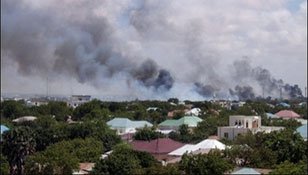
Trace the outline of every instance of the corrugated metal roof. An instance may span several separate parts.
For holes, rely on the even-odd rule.
[[[208,139],[204,140],[195,145],[187,144],[183,146],[178,149],[173,151],[174,152],[169,153],[169,155],[181,156],[187,152],[187,153],[194,152],[198,150],[205,150],[218,149],[223,150],[225,149],[225,145],[222,143],[214,139]]]
[[[282,118],[299,118],[300,116],[300,115],[291,110],[282,110],[278,112],[274,115],[276,115]]]
[[[161,126],[179,126],[185,124],[189,126],[190,127],[196,127],[198,123],[202,121],[202,119],[198,117],[194,116],[185,116],[177,120],[166,120],[158,125]]]
[[[299,134],[300,133],[301,136],[305,139],[307,139],[307,124],[303,125],[297,128],[296,130]]]
[[[184,144],[173,140],[168,138],[161,138],[157,139],[149,141],[144,141],[136,140],[130,143],[132,145],[134,150],[143,151],[150,153],[159,154],[165,154],[170,153],[170,152],[183,146]]]
[[[230,174],[246,174],[244,175],[251,174],[262,174],[260,173],[254,169],[252,168],[248,168],[244,167],[246,168],[240,168],[242,169],[233,172]]]
[[[4,125],[1,125],[1,134],[4,132],[9,130],[10,129],[6,126]]]
[[[146,121],[132,121],[126,118],[115,118],[107,122],[107,126],[108,125],[114,128],[140,128],[146,126],[150,127],[154,126],[150,123]]]

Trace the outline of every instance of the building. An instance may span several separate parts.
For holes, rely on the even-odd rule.
[[[8,131],[10,129],[8,127],[4,125],[0,125],[1,133],[2,136],[3,132]]]
[[[73,171],[73,173],[71,174],[76,175],[86,175],[90,174],[93,169],[95,165],[95,163],[79,163],[79,170],[77,171],[78,170]]]
[[[191,153],[195,154],[202,153],[208,153],[210,150],[215,149],[223,150],[227,147],[224,144],[214,139],[207,139],[202,141],[197,144],[194,145],[190,144],[186,144],[183,146],[169,153],[168,155],[173,156],[182,156],[186,153]]]
[[[276,115],[271,113],[266,113],[266,117],[269,119],[276,119],[280,117]]]
[[[198,123],[202,121],[202,119],[198,117],[194,116],[185,116],[181,118],[176,120],[177,119],[172,119],[166,120],[158,125],[158,128],[161,130],[174,130],[172,131],[178,130],[180,126],[185,124],[186,125],[190,128],[192,128],[197,127]]]
[[[291,110],[282,110],[278,112],[276,114],[274,114],[280,118],[285,119],[293,119],[300,118],[300,115]]]
[[[306,142],[307,139],[307,124],[305,124],[301,126],[296,129],[296,133],[297,131]]]
[[[227,139],[232,140],[237,136],[241,134],[244,134],[250,131],[253,133],[259,132],[263,132],[267,133],[278,130],[284,129],[284,127],[263,126],[261,126],[261,117],[259,116],[247,116],[239,115],[229,116],[229,126],[222,127],[218,127],[218,129],[217,134],[220,139],[222,138],[226,138]]]
[[[235,168],[233,172],[231,172],[231,174],[236,174],[255,175],[268,174],[273,170],[269,169],[265,169],[255,168],[242,167],[238,167],[236,168]],[[230,173],[226,173],[226,174],[230,174]]]
[[[136,129],[146,127],[150,127],[154,126],[150,123],[146,121],[131,121],[130,119],[126,118],[115,118],[107,122],[107,125],[111,127],[109,128],[116,130],[117,132],[117,134],[122,135],[130,133],[135,133],[136,131]]]
[[[201,113],[201,109],[199,108],[194,108],[190,110],[186,112],[185,111],[185,115],[194,116],[199,116]]]
[[[166,161],[168,158],[168,153],[169,153],[183,146],[184,144],[180,142],[175,141],[169,138],[159,138],[154,140],[148,141],[134,140],[136,141],[131,142],[131,144],[134,150],[147,152],[154,156],[157,160],[162,161],[162,160]]]
[[[33,121],[37,119],[37,117],[33,116],[25,116],[17,118],[13,120],[12,121],[12,122],[19,123],[25,122],[29,122]]]
[[[82,104],[83,104],[90,101],[91,100],[91,96],[89,95],[72,95],[68,102],[67,103],[68,106],[75,108],[81,105]]]

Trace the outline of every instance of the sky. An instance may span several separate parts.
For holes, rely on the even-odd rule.
[[[194,0],[189,1],[183,0],[95,0],[91,1],[81,0],[1,0],[1,93],[72,94],[87,94],[99,96],[111,96],[145,99],[163,99],[174,97],[182,99],[227,98],[241,97],[246,98],[260,96],[279,96],[279,89],[283,87],[285,96],[290,97],[296,83],[303,92],[307,84],[307,0],[301,0],[228,0],[224,1]]]

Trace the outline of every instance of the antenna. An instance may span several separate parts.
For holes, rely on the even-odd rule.
[[[282,99],[282,87],[280,87],[280,99]]]
[[[49,87],[49,79],[47,75],[46,84],[46,96],[48,99],[48,94],[49,96],[48,92],[49,93],[48,85]]]
[[[262,94],[264,100],[264,85],[262,88]]]

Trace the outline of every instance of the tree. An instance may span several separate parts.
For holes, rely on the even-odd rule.
[[[165,136],[162,133],[158,132],[157,133],[153,127],[149,128],[151,127],[145,127],[141,129],[137,129],[137,131],[134,136],[134,139],[137,140],[146,140],[148,141],[159,138],[163,138]]]
[[[0,169],[1,175],[8,175],[9,173],[9,164],[5,156],[1,153],[0,158],[1,158],[0,163],[1,164]]]
[[[28,114],[28,111],[24,103],[24,101],[20,101],[9,100],[2,102],[1,103],[1,117],[13,119],[14,118],[20,117],[20,116]]]
[[[49,171],[53,174],[71,174],[73,170],[77,168],[79,162],[93,162],[98,161],[103,152],[104,152],[103,143],[93,138],[79,139],[64,141],[51,145],[45,150],[41,152],[37,152],[37,153],[29,157],[26,162],[26,172],[29,174],[44,174]]]
[[[92,172],[90,173],[95,174],[119,174],[123,175],[130,174],[145,174],[145,169],[153,166],[157,164],[157,162],[152,155],[148,154],[150,153],[136,151],[132,150],[130,146],[126,144],[120,144],[116,146],[115,146],[112,153],[105,159],[102,159],[97,162],[96,163],[94,168]]]
[[[28,127],[17,127],[7,132],[3,135],[3,152],[4,154],[8,159],[9,164],[10,168],[10,174],[12,175],[16,174],[20,175],[24,174],[24,161],[26,157],[35,151],[35,147],[34,132]]]
[[[122,174],[120,175],[136,174],[135,171],[141,169],[140,162],[134,154],[132,149],[128,147],[125,145],[120,145],[122,146],[117,146],[114,150],[112,154],[109,155],[107,159],[103,159],[97,162],[94,168],[92,173],[95,174]]]
[[[210,174],[208,175],[215,174],[223,174],[227,171],[231,169],[232,169],[232,165],[226,160],[223,158],[220,152],[221,151],[210,151],[210,153],[206,154],[199,154],[195,155],[191,154],[184,154],[181,161],[180,162],[180,169],[184,170],[186,174],[205,174],[203,175]]]
[[[279,175],[284,174],[296,175],[301,174],[307,174],[308,170],[307,165],[307,161],[306,163],[302,161],[296,164],[294,164],[288,161],[286,161],[281,164],[280,164],[271,172],[268,174],[275,174]]]

